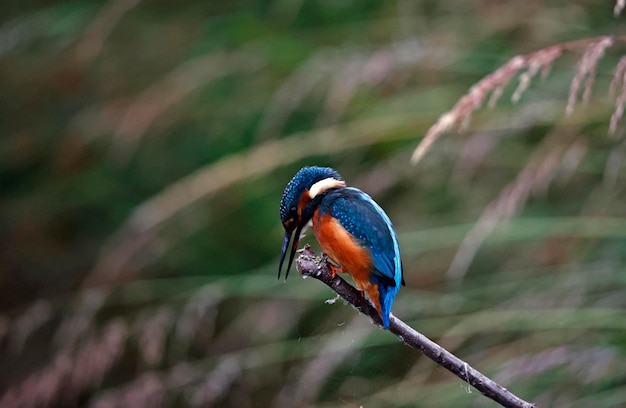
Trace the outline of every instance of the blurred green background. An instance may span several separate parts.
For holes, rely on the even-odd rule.
[[[2,1],[0,15],[0,406],[180,407],[493,407],[497,405],[389,334],[376,328],[344,303],[325,304],[334,294],[318,281],[301,279],[294,270],[286,283],[275,278],[283,233],[277,210],[284,185],[302,165],[333,165],[347,181],[371,194],[390,215],[399,233],[407,286],[400,291],[393,313],[521,397],[545,407],[626,407],[626,220],[623,122],[614,136],[607,135],[615,104],[607,89],[624,46],[611,47],[599,64],[590,104],[577,106],[569,118],[563,113],[581,52],[564,53],[545,79],[535,78],[517,105],[509,101],[519,79],[513,78],[495,109],[478,110],[467,130],[444,135],[416,167],[408,159],[428,128],[478,81],[515,56],[569,40],[623,32],[623,17],[614,17],[612,1],[351,1],[347,0],[239,1],[176,1],[161,0],[63,1]]]

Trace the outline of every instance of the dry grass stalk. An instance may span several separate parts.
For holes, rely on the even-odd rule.
[[[111,322],[105,327],[100,335],[94,335],[89,338],[77,349],[68,347],[57,353],[50,363],[38,371],[32,374],[20,383],[8,389],[0,398],[0,406],[17,408],[26,407],[73,405],[81,392],[89,385],[102,379],[122,354],[129,330],[123,320],[119,319]]]
[[[626,0],[616,0],[616,2],[614,8],[614,14],[616,17],[619,16],[626,5]]]
[[[424,52],[409,52],[410,48],[415,46],[410,42],[398,44],[395,48],[387,48],[375,51],[370,55],[358,56],[347,62],[343,68],[333,74],[332,82],[325,100],[323,110],[317,120],[317,126],[326,126],[338,123],[346,111],[360,86],[377,86],[387,79],[397,69],[408,64],[414,65]]]
[[[482,105],[484,101],[490,94],[494,93],[495,97],[490,104],[494,105],[497,98],[502,92],[502,90],[519,71],[527,65],[527,61],[522,57],[518,56],[513,58],[506,64],[474,85],[466,95],[462,97],[452,109],[441,116],[437,122],[428,130],[426,135],[415,150],[411,159],[412,163],[417,163],[424,155],[438,138],[444,133],[460,123],[467,125],[472,114]]]
[[[611,118],[609,132],[614,135],[617,129],[617,125],[623,115],[624,105],[626,101],[626,55],[618,61],[610,87],[610,95],[616,98],[616,108]]]
[[[360,57],[346,63],[347,65],[334,74],[325,99],[323,108],[321,113],[316,120],[316,126],[321,127],[331,125],[338,122],[347,109],[351,101],[356,94],[362,81],[360,73],[366,65],[364,58]]]
[[[124,114],[112,138],[111,153],[115,159],[124,163],[132,157],[141,139],[152,125],[161,115],[195,91],[227,75],[242,72],[252,72],[260,68],[264,63],[261,57],[253,52],[241,50],[230,53],[221,53],[211,54],[187,61],[179,66],[160,80],[147,87],[130,105]]]
[[[89,63],[98,55],[107,39],[117,25],[126,14],[138,4],[142,0],[118,0],[105,3],[96,16],[85,30],[83,37],[76,47],[76,57],[82,63]]]
[[[560,115],[561,111],[557,104],[550,101],[545,101],[521,106],[514,117],[508,118],[496,117],[485,122],[481,127],[480,131],[470,134],[464,142],[453,172],[453,180],[458,183],[472,178],[489,155],[501,140],[519,135],[520,131],[534,127],[553,123],[554,119]]]
[[[537,353],[523,355],[507,362],[496,377],[497,381],[505,383],[514,383],[524,378],[530,378],[546,372],[558,366],[566,366],[573,376],[578,378],[582,382],[590,382],[598,380],[614,367],[618,358],[615,350],[596,347],[591,347],[582,349],[571,347],[561,346],[548,349]]]
[[[168,333],[176,320],[176,316],[172,309],[164,305],[154,313],[152,312],[147,315],[140,318],[136,324],[135,329],[139,344],[139,349],[143,359],[148,365],[152,367],[160,364],[165,353],[165,345]]]
[[[82,290],[78,298],[72,307],[72,312],[65,316],[63,320],[59,326],[53,339],[53,343],[59,348],[67,347],[69,345],[76,344],[77,341],[87,335],[93,326],[94,318],[106,300],[109,294],[109,289],[100,289]]]
[[[151,372],[147,372],[128,384],[118,389],[108,392],[89,405],[93,408],[122,408],[126,407],[143,408],[162,407],[168,390],[165,383],[157,374]]]
[[[52,319],[53,315],[54,315],[52,306],[48,300],[40,299],[34,303],[23,313],[13,321],[9,334],[9,345],[13,352],[18,353],[21,351],[24,344],[33,332]]]
[[[257,141],[267,140],[271,139],[280,134],[290,115],[296,108],[330,72],[338,68],[337,64],[332,55],[326,51],[322,51],[315,54],[291,73],[291,75],[285,79],[274,94],[263,114],[256,136]]]
[[[186,303],[181,313],[177,316],[174,331],[176,348],[184,352],[201,327],[206,337],[215,330],[215,321],[217,313],[217,305],[223,298],[222,290],[216,285],[209,285],[199,289]]]
[[[197,368],[186,362],[180,362],[169,369],[157,372],[149,371],[143,373],[132,380],[117,387],[101,392],[90,401],[89,406],[95,408],[157,407],[162,406],[172,392],[183,391],[186,400],[189,400],[196,386],[200,383],[204,376],[204,370]]]
[[[547,77],[555,60],[561,55],[562,49],[557,46],[553,46],[538,51],[526,58],[527,70],[520,75],[519,84],[512,96],[512,102],[518,102],[521,98],[522,94],[526,91],[534,76],[541,70],[542,79],[543,78]],[[494,105],[489,106],[493,107]]]
[[[515,75],[526,69],[520,76],[520,82],[512,97],[513,102],[517,102],[528,87],[533,77],[540,71],[545,78],[556,59],[566,51],[572,51],[585,50],[578,64],[577,70],[571,84],[566,111],[569,115],[572,111],[577,100],[580,88],[584,86],[582,99],[585,103],[590,99],[597,66],[607,49],[616,42],[626,42],[626,37],[602,36],[558,44],[540,50],[523,56],[517,56],[498,69],[475,84],[466,95],[461,98],[451,110],[442,115],[434,125],[427,131],[426,135],[414,150],[411,160],[413,164],[418,163],[441,135],[457,126],[463,127],[467,125],[472,115],[483,103],[486,98],[490,96],[489,107],[494,107],[504,89]],[[620,89],[616,102],[616,108],[610,130],[611,134],[615,132],[616,125],[621,116],[624,101],[626,101],[626,91],[623,80],[624,68],[618,65],[616,72],[612,89]]]
[[[231,387],[232,385],[242,374],[243,364],[237,356],[227,356],[221,360],[217,366],[205,376],[205,377],[190,394],[190,405],[194,407],[207,407],[214,406],[224,395]]]
[[[257,140],[267,140],[280,135],[290,116],[303,101],[312,93],[319,90],[318,84],[330,80],[322,111],[316,122],[316,126],[330,126],[340,121],[360,86],[377,86],[401,68],[414,66],[426,53],[412,40],[394,43],[392,46],[371,51],[338,52],[333,50],[324,50],[315,54],[295,70],[278,88],[264,113],[256,136]]]
[[[349,324],[326,339],[313,359],[309,361],[293,382],[285,385],[278,394],[278,399],[274,405],[278,408],[285,408],[297,406],[307,406],[313,402],[335,370],[349,358],[354,355],[371,333],[368,329],[363,329],[363,320],[355,317]],[[346,333],[350,333],[350,347],[345,347]]]
[[[447,278],[454,280],[462,280],[478,250],[490,234],[494,231],[498,224],[514,215],[525,203],[531,195],[545,193],[558,171],[565,166],[568,172],[577,167],[584,156],[578,150],[586,148],[579,142],[563,141],[559,133],[552,133],[535,152],[526,165],[520,172],[515,180],[505,187],[497,198],[486,207],[476,224],[464,238],[447,272]],[[572,158],[577,158],[577,162],[573,163]]]
[[[566,114],[571,114],[578,99],[579,90],[583,82],[585,87],[582,98],[584,103],[588,103],[591,96],[592,86],[595,78],[598,63],[603,56],[607,48],[613,45],[614,41],[613,37],[602,37],[599,41],[590,43],[586,49],[578,64],[577,70],[571,84],[570,91],[566,108]]]
[[[605,187],[610,190],[614,188],[617,184],[618,178],[622,167],[624,162],[624,158],[626,155],[626,139],[622,139],[616,147],[612,149],[606,162],[603,180]]]

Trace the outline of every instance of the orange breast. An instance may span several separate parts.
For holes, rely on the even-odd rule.
[[[349,232],[335,219],[328,214],[321,216],[319,210],[316,210],[312,220],[314,233],[323,250],[332,260],[340,265],[343,271],[351,275],[359,289],[367,292],[368,296],[374,303],[380,314],[381,313],[378,286],[369,281],[369,276],[373,268],[373,264],[368,250],[358,245],[354,240]]]

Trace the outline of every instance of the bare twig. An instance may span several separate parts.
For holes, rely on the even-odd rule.
[[[484,395],[504,407],[515,408],[531,408],[536,406],[521,399],[473,368],[468,364],[426,337],[416,331],[401,320],[390,314],[390,326],[389,331],[397,336],[402,342],[411,347],[419,350],[428,357],[474,387]],[[333,276],[326,262],[314,254],[307,244],[296,262],[297,268],[303,276],[313,277],[323,282],[359,311],[369,317],[375,325],[382,327],[382,323],[378,314],[372,303],[363,297],[360,292],[337,275]]]

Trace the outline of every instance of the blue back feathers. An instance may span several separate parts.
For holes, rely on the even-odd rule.
[[[389,315],[392,304],[401,284],[403,284],[403,277],[399,246],[397,236],[389,218],[382,208],[365,193],[355,188],[349,187],[330,191],[320,203],[320,209],[323,215],[329,212],[363,246],[369,249],[374,265],[374,269],[370,276],[370,281],[378,285],[380,294],[380,299],[383,323],[385,327],[389,326]]]
[[[304,167],[293,177],[287,185],[283,193],[280,206],[280,212],[281,222],[284,222],[291,217],[290,213],[293,208],[297,208],[298,203],[303,193],[315,183],[328,178],[334,178],[338,180],[343,180],[343,178],[333,169],[329,167]]]

